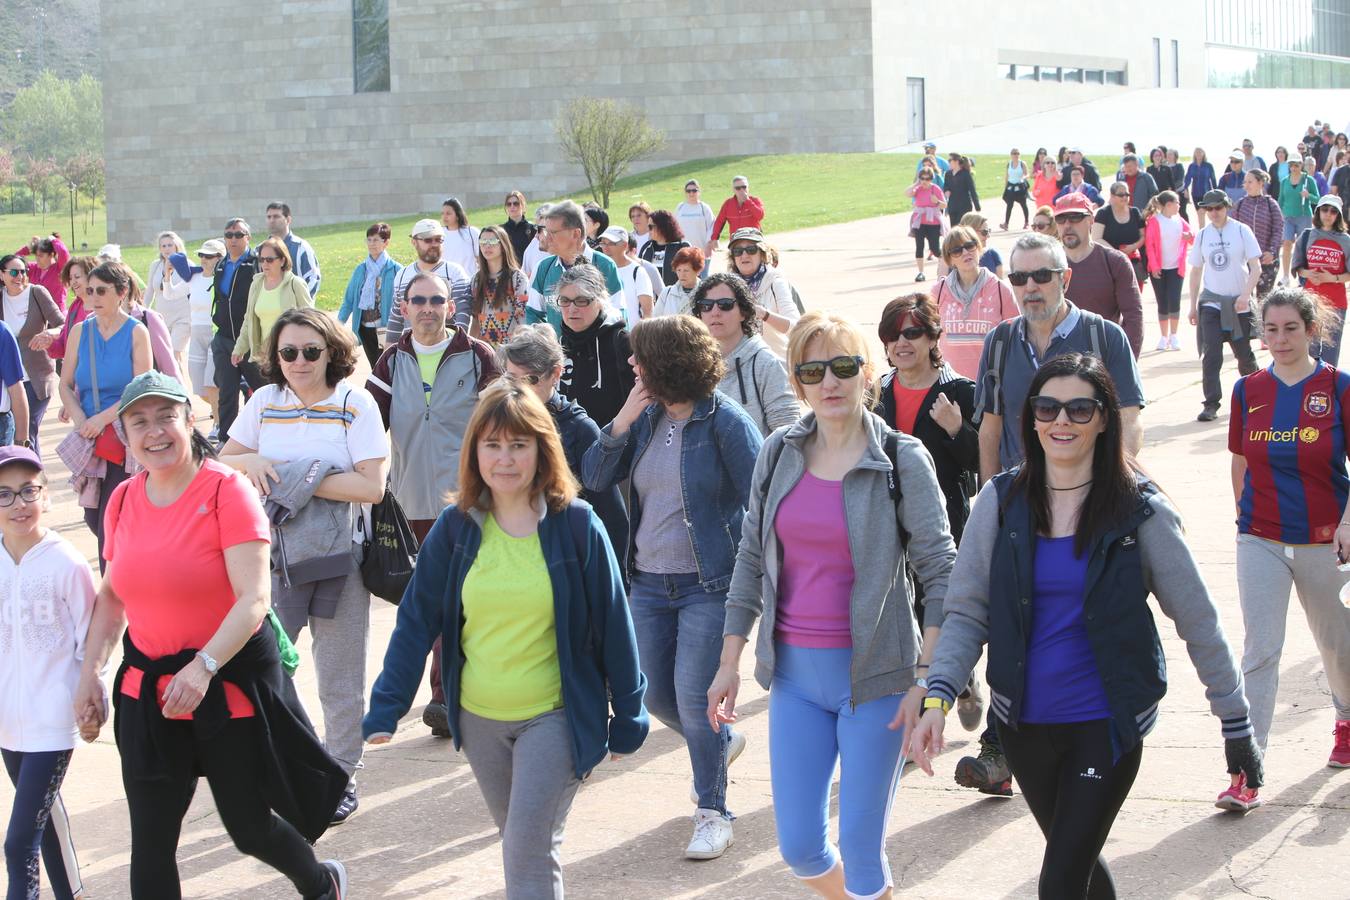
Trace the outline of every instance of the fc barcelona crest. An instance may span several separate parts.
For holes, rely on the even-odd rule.
[[[1308,395],[1305,401],[1305,409],[1308,414],[1312,416],[1319,417],[1326,416],[1330,410],[1330,398],[1325,392],[1313,392]]]

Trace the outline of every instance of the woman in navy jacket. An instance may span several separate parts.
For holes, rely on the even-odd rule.
[[[645,739],[649,722],[642,701],[645,687],[620,572],[601,523],[586,503],[575,499],[577,490],[549,411],[527,386],[504,378],[485,389],[466,430],[456,503],[442,512],[422,546],[414,576],[404,596],[364,723],[364,735],[372,744],[388,742],[412,702],[434,639],[442,637],[444,686],[451,738],[465,753],[502,838],[507,898],[511,900],[563,897],[560,850],[565,819],[578,786],[608,754],[614,759],[637,751]]]

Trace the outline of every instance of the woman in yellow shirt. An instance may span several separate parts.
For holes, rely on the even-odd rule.
[[[232,363],[236,366],[246,360],[260,364],[264,355],[264,339],[281,313],[290,308],[315,306],[305,282],[292,271],[292,261],[283,241],[277,238],[269,238],[258,246],[257,255],[261,277],[253,280],[251,284],[244,318],[232,355]]]

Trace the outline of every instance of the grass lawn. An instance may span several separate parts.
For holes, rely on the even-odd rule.
[[[768,234],[906,211],[911,207],[904,191],[912,181],[917,154],[806,154],[775,156],[737,156],[695,160],[622,179],[612,193],[609,211],[613,223],[628,227],[627,208],[642,199],[655,208],[673,209],[683,198],[683,184],[691,177],[701,181],[704,199],[715,211],[729,193],[734,175],[748,176],[753,194],[763,199],[767,212],[764,227]],[[352,271],[365,255],[364,233],[369,221],[306,227],[301,210],[296,231],[313,244],[325,278],[317,301],[322,308],[337,309]],[[66,236],[70,229],[69,213],[48,214],[44,230],[40,217],[24,214],[0,216],[0,252],[10,252],[35,234],[56,230]],[[976,170],[978,191],[992,220],[1001,215],[1002,161],[991,156],[982,159]],[[411,257],[406,235],[414,221],[424,215],[439,219],[439,209],[389,220],[395,234],[390,253],[402,263]],[[101,208],[93,217],[93,227],[86,230],[87,217],[77,215],[75,248],[86,242],[92,254],[106,241],[106,221]],[[122,247],[124,258],[144,279],[154,256],[151,234],[143,245]],[[469,210],[470,221],[477,226],[503,221],[504,213],[500,206]],[[250,218],[257,240],[265,224],[262,209]],[[579,202],[591,199],[588,191],[570,195]],[[549,198],[530,197],[531,207]]]

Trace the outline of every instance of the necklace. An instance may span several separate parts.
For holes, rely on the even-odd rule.
[[[1069,491],[1076,490],[1089,485],[1092,483],[1092,479],[1075,486],[1069,487],[1056,487],[1047,485],[1048,488],[1053,491]]]

